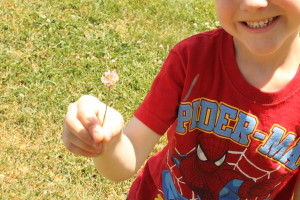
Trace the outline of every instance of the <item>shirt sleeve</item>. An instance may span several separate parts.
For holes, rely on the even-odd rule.
[[[185,70],[182,62],[180,58],[177,53],[172,49],[163,65],[161,70],[155,79],[151,87],[150,91],[145,98],[143,102],[135,112],[134,115],[140,120],[147,126],[159,135],[163,135],[177,117],[177,112],[180,101],[182,94],[183,87],[185,80]]]

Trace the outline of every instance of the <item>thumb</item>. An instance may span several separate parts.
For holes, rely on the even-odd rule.
[[[104,133],[105,135],[103,128],[101,127],[98,121],[98,118],[97,121],[98,123],[96,124],[93,125],[95,126],[91,126],[89,131],[91,134],[91,135],[96,143],[98,143],[102,142],[104,138]]]
[[[104,134],[100,123],[98,119],[99,111],[99,110],[104,109],[101,107],[103,107],[102,103],[96,98],[92,96],[83,96],[78,100],[77,105],[78,112],[77,113],[77,117],[81,122],[83,125],[87,130],[94,140],[95,142],[100,143],[103,139]]]

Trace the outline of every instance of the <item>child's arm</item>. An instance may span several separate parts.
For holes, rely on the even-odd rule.
[[[297,183],[296,181],[294,196],[294,200],[300,200],[300,174],[298,171]]]
[[[151,152],[154,146],[158,141],[160,137],[159,135],[155,133],[136,118],[134,117],[124,129],[123,134],[120,134],[120,136],[113,139],[107,145],[107,150],[103,153],[93,159],[96,166],[99,172],[109,179],[119,181],[127,179],[134,175],[136,171],[140,168]]]
[[[133,118],[123,130],[123,119],[120,113],[110,107],[107,112],[105,122],[102,127],[103,114],[106,106],[94,97],[90,96],[84,96],[74,103],[70,105],[65,119],[63,132],[62,133],[62,138],[67,149],[76,154],[89,157],[93,157],[94,162],[99,172],[109,179],[120,181],[131,177],[140,167],[147,158],[160,136],[154,132],[137,119]],[[105,149],[102,148],[102,144],[104,141]]]

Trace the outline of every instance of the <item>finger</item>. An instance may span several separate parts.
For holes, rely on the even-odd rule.
[[[97,116],[99,115],[100,111],[105,109],[105,105],[99,101],[99,100],[94,97],[90,96],[85,96],[81,98],[80,98],[77,103],[77,117],[78,119],[87,130],[94,140],[94,141],[100,143],[103,139],[103,132],[99,120]]]
[[[87,144],[75,136],[75,135],[70,132],[66,130],[64,130],[62,136],[63,141],[66,143],[72,143],[72,145],[73,145],[85,151],[86,151],[97,154],[101,152],[102,151],[102,147],[101,143],[96,145],[91,144]]]
[[[90,144],[97,145],[97,141],[96,143],[93,138],[89,133],[88,131],[77,118],[77,106],[75,102],[74,104],[72,104],[68,107],[68,111],[64,121],[64,130],[67,130],[72,133],[78,138],[82,141],[87,144]]]
[[[77,155],[88,157],[94,157],[98,155],[97,153],[90,152],[82,149],[78,147],[67,141],[62,140],[64,141],[64,144],[69,151]]]

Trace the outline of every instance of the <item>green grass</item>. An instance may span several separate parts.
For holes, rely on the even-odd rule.
[[[121,112],[127,122],[141,102],[149,89],[152,81],[159,70],[163,61],[172,47],[181,40],[196,33],[217,27],[212,1],[208,0],[138,0],[134,1],[122,0],[0,0],[0,167],[0,200],[15,199],[109,199],[113,200],[125,198],[133,179],[121,183],[117,183],[107,180],[97,173],[90,159],[74,156],[64,148],[60,136],[63,120],[68,104],[85,94],[97,96],[100,100],[105,100],[106,91],[99,80],[105,70],[114,70],[120,75],[120,80],[113,94],[115,98],[112,106]],[[158,151],[165,142],[164,138],[156,147],[154,151]]]

